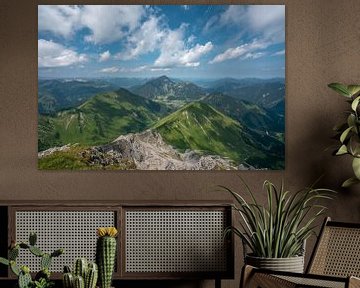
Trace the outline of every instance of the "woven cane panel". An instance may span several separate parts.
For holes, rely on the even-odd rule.
[[[28,243],[29,233],[33,231],[37,233],[37,246],[45,252],[50,253],[57,249],[62,248],[65,250],[65,254],[53,259],[50,269],[53,272],[62,272],[64,265],[72,266],[75,259],[79,257],[85,257],[89,260],[94,261],[96,248],[96,228],[106,226],[115,226],[115,211],[16,211],[16,242],[24,241]],[[32,272],[40,270],[40,258],[34,256],[28,251],[21,250],[18,258],[18,262],[28,265]]]
[[[320,244],[310,272],[317,274],[336,276],[353,276],[360,277],[360,229],[339,227],[326,227],[322,235],[324,235]]]
[[[182,211],[158,211],[143,211],[126,211],[126,241],[125,245],[126,249],[126,272],[221,272],[226,271],[226,251],[223,239],[223,232],[226,224],[224,211]]]
[[[277,275],[276,278],[278,277],[282,279],[283,279],[295,284],[294,287],[309,287],[336,288],[345,288],[345,278],[343,282],[327,280],[319,279],[304,278],[300,277],[285,276],[281,276]]]

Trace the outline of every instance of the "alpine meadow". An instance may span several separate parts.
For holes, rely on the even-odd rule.
[[[71,170],[280,170],[285,168],[285,5],[74,5],[38,5],[38,168],[46,170],[66,169]]]

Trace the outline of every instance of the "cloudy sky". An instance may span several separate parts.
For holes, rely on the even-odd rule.
[[[39,77],[155,77],[161,75],[186,78],[211,78],[232,77],[236,78],[255,77],[268,78],[285,76],[285,5],[235,5],[231,6],[207,5],[160,5],[150,6],[128,5],[107,6],[91,5],[87,6],[41,5],[38,8],[38,57]]]

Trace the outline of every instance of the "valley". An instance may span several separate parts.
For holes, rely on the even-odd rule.
[[[39,118],[38,129],[39,169],[68,169],[167,170],[283,169],[285,149],[284,137],[285,89],[284,79],[221,79],[207,82],[201,86],[195,83],[162,76],[152,79],[123,78],[115,79],[58,80],[39,80]],[[70,145],[65,150],[53,149],[65,145]]]

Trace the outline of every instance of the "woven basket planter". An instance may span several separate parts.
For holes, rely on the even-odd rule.
[[[245,259],[245,263],[252,266],[259,268],[272,270],[277,271],[295,272],[299,273],[303,273],[304,271],[304,256],[298,256],[286,258],[269,258],[255,257],[250,255],[246,255]]]

